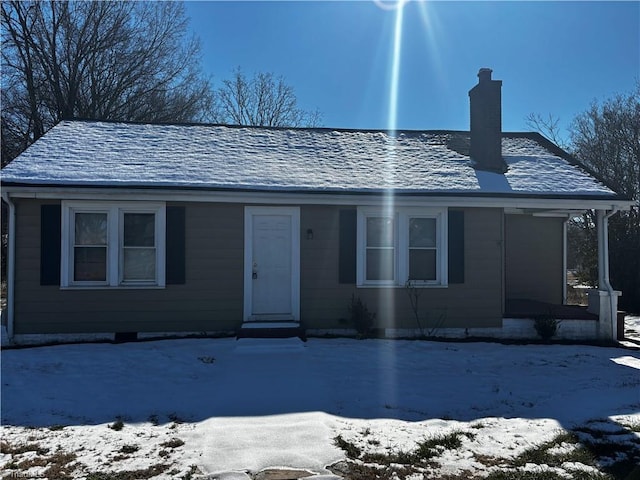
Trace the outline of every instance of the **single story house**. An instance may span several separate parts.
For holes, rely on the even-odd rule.
[[[549,307],[562,322],[559,335],[574,338],[613,338],[618,294],[608,281],[607,219],[619,209],[627,209],[633,204],[557,146],[537,133],[503,133],[501,126],[501,81],[491,79],[491,69],[480,69],[478,83],[470,91],[470,131],[382,131],[321,128],[273,128],[194,124],[153,124],[92,120],[63,120],[1,171],[2,197],[9,207],[8,306],[5,322],[9,337],[19,344],[41,339],[126,338],[155,335],[233,332],[243,327],[300,327],[313,334],[351,332],[349,305],[357,298],[375,315],[374,326],[388,337],[417,335],[419,330],[408,293],[419,295],[418,317],[424,330],[443,336],[535,337],[532,318]],[[566,301],[566,225],[569,217],[586,209],[598,210],[600,282],[588,310],[560,308]]]

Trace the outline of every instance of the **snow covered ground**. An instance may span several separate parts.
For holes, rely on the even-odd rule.
[[[625,315],[625,338],[631,341],[636,343],[640,348],[640,315]]]
[[[527,450],[558,438],[562,431],[595,439],[614,436],[622,449],[640,461],[640,350],[572,345],[510,345],[479,343],[335,339],[286,340],[184,339],[121,344],[63,345],[2,351],[2,449],[0,470],[34,477],[97,478],[100,472],[134,472],[129,478],[243,478],[269,467],[299,468],[326,475],[370,459],[412,451],[431,438],[436,444],[448,434],[458,437],[458,444],[435,446],[427,475],[485,475],[511,464]],[[572,478],[571,472],[596,468],[573,461],[547,467],[521,461],[522,470],[546,468],[563,478]],[[548,450],[558,452],[579,448],[579,444],[559,440]]]

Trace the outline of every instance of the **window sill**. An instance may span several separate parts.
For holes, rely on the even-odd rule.
[[[392,284],[387,285],[381,284],[362,284],[360,285],[356,285],[356,288],[369,289],[403,289],[408,288],[404,285],[400,285]],[[411,288],[426,289],[441,289],[448,288],[448,284],[420,284],[418,285],[412,285]]]
[[[74,285],[72,286],[61,286],[59,290],[158,290],[165,289],[165,286],[153,285],[120,285],[116,286],[100,285],[89,285],[85,286],[79,285]]]

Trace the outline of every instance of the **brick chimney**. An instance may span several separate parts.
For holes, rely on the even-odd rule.
[[[501,146],[502,135],[501,114],[501,92],[502,80],[491,80],[492,70],[488,68],[481,68],[478,73],[479,81],[469,92],[470,102],[470,157],[476,162],[475,167],[476,169],[502,173],[506,172],[507,167],[502,157]]]

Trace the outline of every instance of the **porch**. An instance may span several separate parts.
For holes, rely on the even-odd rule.
[[[535,318],[549,316],[559,321],[559,327],[557,338],[576,340],[591,340],[602,337],[601,331],[602,327],[600,322],[599,315],[591,312],[590,307],[581,305],[562,305],[527,299],[511,299],[505,301],[505,311],[503,315],[503,328],[506,337],[524,337],[535,334],[533,326]],[[625,312],[617,312],[613,327],[613,339],[621,341],[625,339]]]
[[[597,287],[586,292],[588,306],[567,305],[568,292],[567,259],[567,224],[570,217],[581,212],[573,209],[561,210],[505,209],[505,301],[503,317],[503,326],[519,335],[532,331],[533,319],[542,316],[550,316],[562,322],[561,331],[566,338],[585,338],[614,340],[620,338],[617,315],[617,302],[621,292],[615,290],[609,281],[608,220],[619,208],[614,206],[610,209],[596,209],[596,215],[598,275]]]
[[[598,320],[598,315],[588,312],[587,306],[573,305],[559,305],[535,300],[523,299],[506,300],[504,318],[526,318],[531,319],[545,315],[549,315],[558,320]]]

